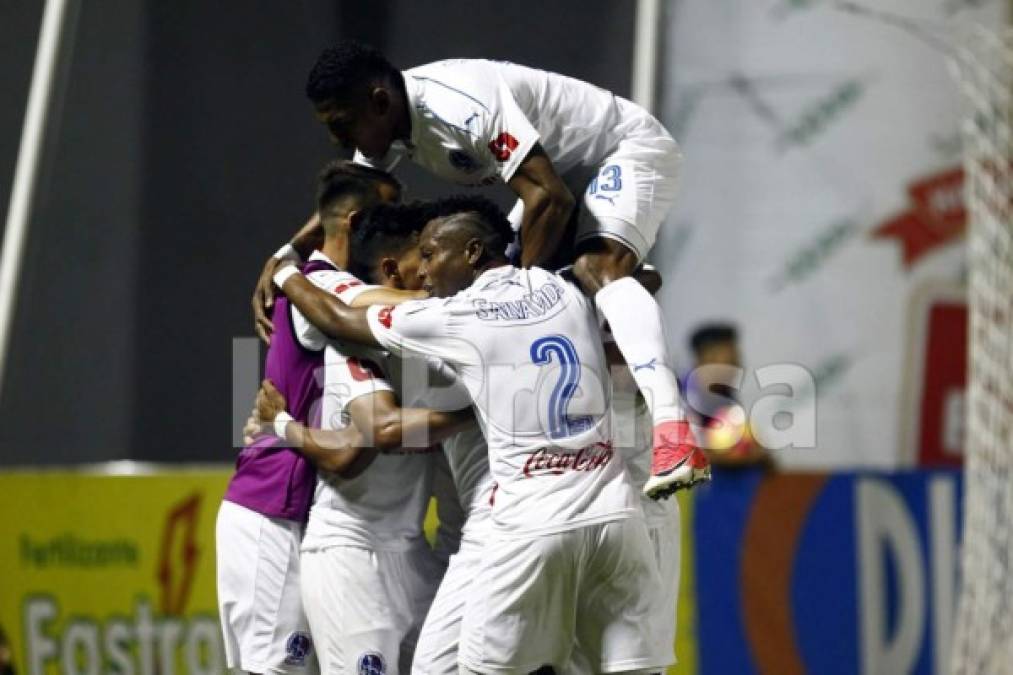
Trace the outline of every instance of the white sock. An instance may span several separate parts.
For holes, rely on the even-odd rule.
[[[640,283],[631,277],[626,277],[607,284],[594,297],[597,306],[608,322],[614,339],[651,411],[655,425],[664,420],[682,419],[683,415],[677,380],[670,367],[660,308],[656,301]]]

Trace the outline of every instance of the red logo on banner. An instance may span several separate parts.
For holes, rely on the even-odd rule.
[[[967,373],[967,307],[965,303],[937,301],[929,305],[923,360],[923,382],[920,400],[918,440],[919,465],[924,466],[960,466],[962,462],[964,431],[963,427]]]
[[[967,218],[963,197],[963,170],[958,168],[948,170],[921,180],[910,185],[908,191],[912,204],[911,208],[882,224],[874,231],[873,236],[879,238],[897,237],[903,245],[903,258],[905,267],[909,267],[919,258],[934,248],[946,244],[964,234]]]
[[[160,610],[167,615],[180,615],[185,611],[195,575],[199,554],[197,543],[197,529],[201,498],[200,493],[195,493],[176,505],[167,515],[162,535],[160,558],[157,575],[161,588]]]

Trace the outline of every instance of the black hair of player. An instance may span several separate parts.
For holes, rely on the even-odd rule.
[[[369,179],[339,171],[335,172],[326,169],[321,174],[318,181],[317,198],[317,208],[321,215],[334,207],[337,202],[355,198],[364,206],[370,206],[376,200],[378,195],[375,183]]]
[[[737,341],[738,335],[737,329],[733,324],[715,323],[709,323],[698,327],[692,334],[690,340],[690,346],[695,353],[699,353],[703,349],[713,344]]]
[[[505,260],[507,248],[514,238],[514,233],[510,223],[502,209],[489,199],[478,195],[457,195],[438,200],[432,204],[432,218],[453,218],[455,225],[467,224],[482,239],[487,256],[497,260]]]
[[[326,166],[321,172],[318,178],[317,195],[317,209],[325,235],[334,236],[338,221],[334,216],[336,211],[350,212],[368,208],[379,200],[379,194],[375,180],[344,170],[346,169],[333,163]]]
[[[343,178],[356,178],[365,180],[371,183],[383,183],[393,188],[399,201],[404,191],[403,184],[391,174],[385,171],[353,162],[349,160],[334,160],[325,165],[318,175],[317,204],[318,210],[323,208],[322,203],[328,192],[333,192],[328,187],[333,183],[339,182]]]
[[[357,277],[364,280],[369,279],[372,272],[384,257],[399,258],[409,249],[417,245],[417,235],[434,216],[433,202],[415,202],[405,205],[379,203],[366,211],[352,233],[351,240],[350,271]]]
[[[315,104],[345,99],[356,94],[358,90],[371,83],[389,82],[399,84],[403,89],[403,74],[389,62],[380,51],[368,45],[352,40],[345,40],[326,50],[319,56],[308,77],[305,92],[308,98]]]

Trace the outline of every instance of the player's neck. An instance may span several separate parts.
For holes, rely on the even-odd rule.
[[[403,76],[398,86],[394,87],[397,94],[394,103],[398,111],[398,118],[395,128],[395,138],[404,141],[410,141],[412,129],[411,118],[409,110],[410,103],[408,99],[407,89]]]
[[[347,232],[340,232],[332,237],[326,237],[323,245],[320,250],[326,256],[340,269],[347,270],[349,262],[349,242]]]
[[[487,271],[505,266],[509,264],[506,260],[491,260],[476,268],[475,269],[475,280],[477,278]]]

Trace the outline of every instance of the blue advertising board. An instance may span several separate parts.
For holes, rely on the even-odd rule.
[[[765,475],[753,472],[723,472],[694,495],[693,522],[699,673],[710,673],[941,673],[945,673],[956,598],[957,553],[962,501],[962,481],[960,471],[943,470],[888,473],[862,473]]]

